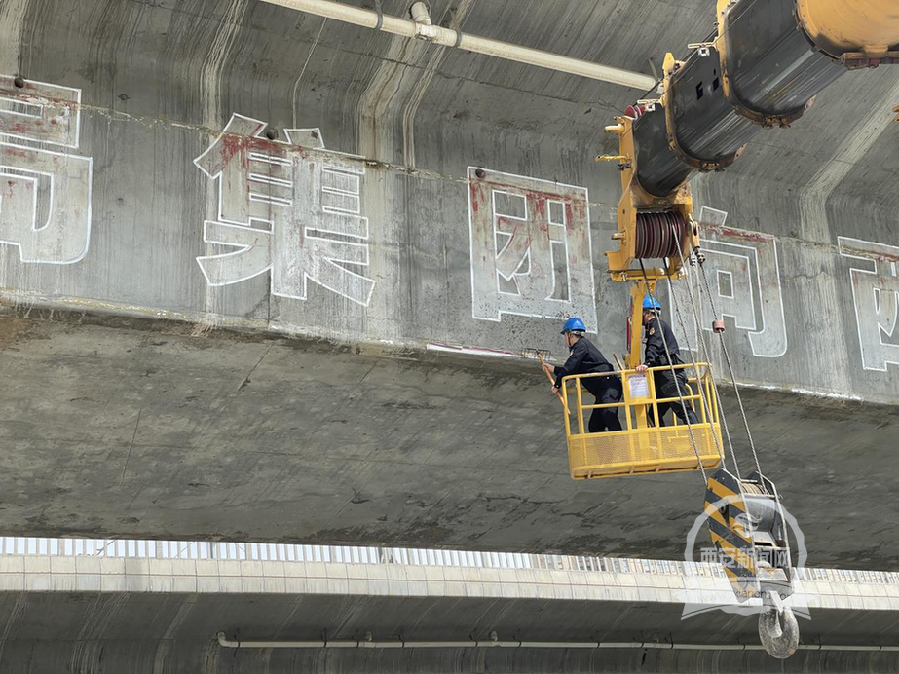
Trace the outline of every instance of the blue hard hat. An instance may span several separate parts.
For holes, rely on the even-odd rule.
[[[643,304],[643,310],[661,311],[661,306],[656,299],[648,295],[644,297]]]
[[[564,325],[561,334],[571,331],[586,331],[586,327],[581,319],[577,317],[575,317],[567,320]]]

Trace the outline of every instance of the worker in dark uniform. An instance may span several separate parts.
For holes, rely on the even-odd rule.
[[[584,335],[586,328],[581,318],[572,318],[567,320],[561,332],[569,349],[570,356],[562,366],[543,365],[544,369],[555,378],[554,393],[561,389],[563,378],[570,375],[606,372],[614,372],[614,367],[603,355]],[[596,398],[596,404],[604,404],[620,402],[622,395],[621,381],[618,375],[613,376],[589,377],[581,380],[584,388]],[[593,433],[622,430],[618,416],[618,409],[614,408],[593,409],[588,424],[588,432]]]
[[[690,395],[687,386],[687,375],[685,369],[677,369],[672,375],[666,350],[671,357],[671,362],[675,365],[684,364],[679,355],[679,345],[669,325],[660,318],[661,306],[652,296],[645,296],[643,303],[643,323],[645,327],[645,345],[644,363],[637,367],[636,371],[640,373],[646,372],[648,368],[665,367],[654,372],[656,399],[673,398]],[[671,402],[658,404],[659,427],[665,426],[664,417],[668,410],[672,409],[682,423],[698,424],[692,404],[689,400],[684,400],[683,406],[679,399]],[[647,413],[651,423],[655,423],[651,407]],[[684,404],[687,408],[684,416]]]

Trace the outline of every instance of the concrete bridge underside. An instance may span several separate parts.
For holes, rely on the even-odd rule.
[[[443,353],[381,352],[230,331],[193,334],[191,325],[161,321],[32,313],[31,318],[5,318],[0,376],[5,382],[2,428],[5,446],[0,467],[0,530],[25,534],[287,541],[621,554],[678,559],[704,495],[699,473],[577,482],[569,478],[561,412],[533,361],[472,358]],[[798,519],[807,539],[810,564],[873,569],[894,569],[899,561],[895,494],[899,488],[899,461],[894,450],[899,420],[890,408],[865,403],[814,403],[810,397],[748,390],[743,393],[766,472],[776,476],[787,507]],[[745,473],[753,463],[731,398],[724,399]]]

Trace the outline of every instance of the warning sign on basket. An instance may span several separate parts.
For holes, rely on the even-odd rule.
[[[631,398],[641,398],[650,396],[648,381],[647,376],[643,374],[633,374],[628,376],[628,382]]]

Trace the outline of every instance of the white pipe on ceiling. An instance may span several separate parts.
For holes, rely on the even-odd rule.
[[[329,0],[261,0],[268,3],[330,19],[342,21],[410,38],[416,38],[446,46],[459,48],[474,53],[491,56],[632,88],[647,92],[655,88],[658,82],[653,76],[575,58],[564,56],[488,38],[473,35],[431,24],[429,20],[403,19]]]
[[[224,632],[217,632],[219,646],[226,648],[291,649],[331,648],[336,649],[416,649],[477,648],[581,649],[635,649],[691,651],[763,651],[761,644],[703,644],[640,642],[545,642],[489,640],[477,641],[376,641],[372,640],[312,641],[254,641],[228,640]],[[899,652],[899,646],[865,646],[802,644],[798,650],[815,651],[871,652]]]

